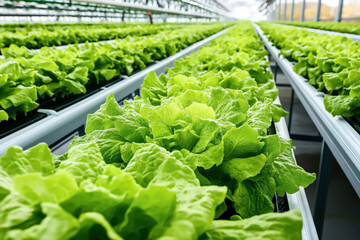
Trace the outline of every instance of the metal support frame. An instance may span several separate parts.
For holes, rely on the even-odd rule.
[[[94,15],[73,14],[69,13],[61,14],[57,14],[39,13],[32,13],[27,12],[23,13],[0,13],[0,16],[5,17],[58,17],[56,18],[63,17],[72,17],[79,18],[83,17],[94,18],[105,18],[105,16],[105,15],[98,16]],[[107,15],[106,17],[109,18],[121,18],[121,16],[119,15]]]
[[[287,16],[287,0],[283,0],[285,1],[284,4],[284,15],[283,20],[286,21],[287,19],[286,14]]]
[[[312,135],[296,134],[293,133],[290,135],[293,140],[303,141],[318,142],[322,142],[323,140],[323,139],[319,132],[318,135]]]
[[[78,128],[78,132],[79,136],[84,136],[85,134],[85,125],[82,125]]]
[[[333,21],[335,19],[331,18],[325,19],[320,18],[319,21]]]
[[[318,0],[316,12],[315,19],[315,21],[319,21],[320,19],[321,11],[321,7],[322,3],[321,0]]]
[[[294,12],[295,0],[292,0],[291,9],[290,17],[290,21],[291,21],[295,20],[293,19],[294,15]]]
[[[51,151],[52,152],[53,152],[60,148],[66,143],[70,141],[75,137],[73,136],[79,136],[79,134],[78,129],[68,134],[61,139],[60,139],[52,144],[50,145],[49,146],[49,147]]]
[[[133,91],[138,90],[144,79],[149,72],[155,71],[158,75],[165,72],[167,68],[172,67],[175,61],[198,50],[199,48],[227,32],[232,26],[194,44],[172,56],[158,62],[137,73],[134,74],[114,84],[107,88],[103,88],[98,92],[58,112],[58,116],[48,116],[20,130],[1,139],[0,140],[0,155],[1,157],[10,146],[19,146],[25,149],[29,148],[41,142],[45,142],[50,146],[68,134],[76,130],[80,127],[85,124],[87,115],[93,113],[99,109],[100,105],[104,103],[108,95],[113,93],[116,99],[117,100],[121,100]]]
[[[305,14],[306,2],[307,1],[303,0],[302,5],[301,12],[300,21],[304,21],[305,17]]]
[[[281,18],[281,0],[279,0],[278,9],[279,9],[278,14],[278,19],[280,22]]]
[[[292,85],[288,84],[277,83],[276,86],[279,87],[292,87],[290,86]]]
[[[319,172],[317,178],[316,198],[315,200],[314,221],[317,231],[319,237],[321,240],[322,234],[324,221],[326,210],[327,197],[328,193],[328,188],[330,181],[330,176],[332,161],[333,156],[329,147],[325,141],[323,141],[322,145],[321,160],[320,158]]]
[[[354,21],[360,21],[360,17],[349,17],[347,18],[341,17],[341,21],[345,20]]]
[[[124,0],[120,1],[98,0],[67,0],[63,2],[55,2],[51,0],[27,0],[24,5],[9,5],[0,4],[0,9],[5,9],[6,11],[1,13],[0,16],[16,18],[21,17],[39,17],[43,18],[48,17],[55,17],[58,21],[60,17],[82,18],[80,17],[109,18],[120,18],[121,14],[123,10],[130,10],[142,13],[152,12],[154,14],[168,14],[174,17],[202,18],[203,19],[230,19],[228,16],[229,11],[220,4],[213,4],[213,2],[204,3],[193,0],[173,0],[170,5],[168,0],[166,5],[161,5],[158,0],[154,5],[154,1],[134,1]],[[26,12],[18,12],[15,8],[23,8]],[[86,13],[80,16],[79,12],[83,12]],[[180,8],[185,5],[185,11]],[[15,11],[9,11],[12,7]],[[97,14],[101,12],[101,15]]]
[[[126,8],[136,9],[138,10],[165,13],[171,14],[175,14],[187,16],[204,17],[216,17],[220,15],[224,16],[225,13],[220,13],[220,11],[215,11],[209,8],[206,9],[207,13],[203,13],[189,12],[177,10],[169,9],[158,7],[143,5],[136,4],[124,2],[118,2],[106,0],[77,0],[75,1],[81,2],[97,4],[103,4],[111,6]]]
[[[293,88],[291,88],[291,91],[290,106],[288,118],[288,130],[291,135],[292,118],[293,113],[294,97],[295,94]]]
[[[343,0],[339,0],[338,7],[336,14],[335,21],[337,22],[341,22],[342,20],[342,16],[343,4]]]
[[[274,75],[274,79],[275,83],[277,83],[277,79],[278,65],[276,61],[275,63]]]
[[[277,1],[274,1],[273,3],[275,6],[275,10],[272,15],[271,20],[274,20],[272,21],[276,20],[276,14],[278,10],[277,3]]]

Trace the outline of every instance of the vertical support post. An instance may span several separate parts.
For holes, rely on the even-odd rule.
[[[302,4],[301,13],[301,19],[299,20],[304,21],[305,19],[305,14],[306,2],[307,1],[303,0]]]
[[[85,125],[82,125],[82,126],[78,128],[78,132],[79,136],[84,136],[85,134]]]
[[[315,21],[319,21],[320,20],[321,8],[321,3],[322,5],[321,0],[318,0],[317,8],[316,12]]]
[[[342,16],[343,4],[343,0],[339,0],[338,7],[336,14],[335,21],[337,22],[341,22],[342,20]]]
[[[285,0],[284,5],[284,15],[283,20],[286,21],[287,19],[287,0]]]
[[[320,240],[321,239],[326,209],[327,196],[330,179],[330,175],[332,160],[332,155],[331,151],[325,141],[323,141],[322,146],[322,150],[317,181],[316,197],[315,202],[314,221],[317,231]]]
[[[275,60],[275,64],[274,77],[274,81],[276,84],[277,80],[277,76],[278,68],[279,68],[277,63]]]
[[[273,13],[272,8],[272,4],[270,4],[269,6],[268,4],[267,11],[268,9],[267,14],[267,20],[270,21],[272,20],[272,11]]]
[[[153,24],[152,13],[150,12],[148,12],[148,15],[150,24]]]
[[[291,97],[289,113],[288,124],[288,131],[290,135],[291,133],[292,117],[293,113],[294,97],[295,94],[293,88],[291,88]]]
[[[274,1],[275,9],[273,15],[273,20],[276,20],[277,7],[277,3],[275,2]]]
[[[294,0],[292,0],[291,9],[290,17],[290,21],[293,21],[294,19],[293,20],[294,16],[294,8],[295,4]]]
[[[140,88],[136,89],[134,92],[135,96],[140,96],[141,92]]]
[[[278,15],[278,19],[280,22],[281,18],[281,0],[279,0],[279,2],[278,7],[279,5],[278,9],[279,7]]]
[[[271,20],[276,20],[276,16],[278,9],[277,1],[274,1],[275,7],[275,12],[273,14],[273,19]]]

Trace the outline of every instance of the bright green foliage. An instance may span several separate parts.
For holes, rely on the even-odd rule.
[[[330,95],[326,95],[324,98],[324,104],[326,109],[333,115],[341,115],[346,117],[350,117],[354,115],[354,114],[358,114],[355,116],[358,117],[357,115],[360,115],[356,112],[360,111],[358,109],[360,106],[359,97],[353,98],[350,96],[342,95],[334,96]]]
[[[124,39],[106,43],[95,43],[80,45],[75,45],[60,49],[44,47],[37,51],[27,49],[13,44],[1,51],[6,59],[0,59],[0,121],[6,121],[10,118],[16,119],[17,114],[22,113],[26,114],[35,109],[42,103],[51,100],[55,100],[83,94],[99,85],[103,85],[124,75],[129,75],[137,70],[141,70],[155,61],[172,55],[191,44],[218,32],[230,24],[215,23],[203,26],[191,25],[158,25],[147,28],[152,35],[146,36],[128,37]]]
[[[208,186],[202,188],[193,171],[173,155],[156,145],[150,144],[137,151],[127,166],[123,171],[111,165],[106,165],[101,156],[100,150],[95,143],[80,145],[70,150],[68,159],[63,160],[58,171],[48,176],[41,176],[40,172],[33,172],[34,170],[19,171],[14,167],[2,168],[9,177],[14,171],[18,173],[13,179],[13,187],[10,193],[0,203],[0,236],[4,239],[25,239],[31,237],[35,239],[82,239],[90,235],[104,234],[111,239],[154,239],[164,236],[178,238],[178,227],[182,226],[182,239],[195,239],[206,231],[210,226],[215,213],[215,208],[225,199],[226,187]],[[10,148],[6,156],[11,155],[11,151],[16,150],[19,154],[32,159],[40,165],[47,165],[50,157],[41,153],[33,156],[35,152],[46,145],[39,145],[23,153],[19,148]],[[88,162],[84,161],[86,157],[93,159]],[[0,162],[6,161],[5,155]]]
[[[280,106],[271,104],[277,96],[268,68],[269,63],[262,58],[267,54],[250,23],[242,23],[222,37],[213,41],[210,45],[176,63],[174,69],[169,70],[169,78],[151,73],[146,77],[142,90],[143,97],[119,106],[112,94],[96,113],[88,116],[85,136],[77,138],[71,143],[66,154],[53,158],[46,145],[42,144],[23,152],[20,148],[12,147],[0,160],[0,239],[7,239],[167,239],[289,239],[300,239],[302,226],[300,212],[295,210],[284,213],[272,213],[274,209],[272,200],[276,191],[281,195],[287,192],[292,193],[314,181],[315,177],[296,165],[292,156],[291,143],[275,135],[267,135],[267,130],[273,121],[278,121],[285,113]],[[235,209],[236,213],[230,220],[214,220],[228,211],[228,207]],[[231,61],[217,61],[208,49],[215,50],[218,55]]]
[[[225,146],[224,153],[225,155],[223,159],[228,160],[235,158],[240,158],[245,157],[259,153],[263,149],[264,143],[259,141],[257,137],[258,137],[257,132],[246,123],[238,128],[233,128],[228,131],[223,137]]]
[[[346,117],[354,117],[355,121],[360,121],[360,74],[359,70],[360,64],[360,43],[344,37],[337,36],[323,35],[292,27],[283,27],[278,25],[263,23],[260,24],[265,33],[277,48],[281,49],[280,53],[290,60],[296,62],[293,68],[295,72],[309,80],[309,84],[313,85],[317,90],[325,93],[324,103],[326,110],[330,112],[333,116],[340,115]]]
[[[282,21],[276,21],[276,23],[280,23],[283,24],[296,26],[301,27],[311,28],[325,30],[330,31],[347,33],[354,34],[360,34],[360,24],[357,22],[316,22],[308,21],[304,22],[292,21],[291,22],[287,21],[286,22]]]
[[[152,72],[145,78],[142,90],[143,99],[137,99],[132,102],[126,102],[122,109],[111,95],[97,113],[89,115],[86,129],[88,134],[93,131],[114,129],[119,135],[119,141],[126,141],[120,148],[122,158],[118,160],[121,166],[128,164],[135,151],[150,143],[155,143],[180,157],[185,164],[195,170],[200,181],[205,185],[211,184],[228,186],[232,193],[227,196],[242,217],[249,217],[254,215],[273,211],[272,199],[276,190],[282,195],[287,191],[294,193],[296,187],[309,185],[315,178],[313,174],[309,174],[295,164],[291,155],[285,154],[286,149],[282,145],[282,140],[275,135],[265,137],[268,129],[273,121],[278,121],[287,114],[279,105],[272,104],[278,93],[273,90],[274,84],[266,74],[268,62],[261,60],[265,54],[259,39],[249,34],[240,41],[238,35],[229,32],[228,36],[217,39],[209,46],[175,63],[175,68],[168,70],[169,78],[162,75],[158,77]],[[217,58],[208,57],[214,54],[227,56],[226,59],[231,59],[229,52],[234,55],[244,56],[241,60],[237,58],[226,62],[213,63]],[[278,172],[293,171],[292,182],[284,182]],[[236,38],[244,46],[233,46],[239,52],[233,52],[232,45]],[[247,53],[251,53],[254,57],[259,55],[259,59],[250,60]],[[248,32],[254,34],[254,29],[247,29]],[[211,65],[213,70],[205,71]],[[249,58],[247,63],[241,62]],[[229,66],[228,70],[221,70]],[[252,79],[251,74],[257,77]],[[247,71],[239,68],[244,67]]]
[[[301,234],[299,230],[302,226],[301,217],[299,211],[297,211],[279,214],[264,214],[260,216],[256,216],[243,220],[226,221],[220,220],[213,221],[212,227],[199,239],[205,240],[210,239],[208,240],[226,239],[230,240],[251,239],[262,239],[283,240],[292,239],[297,240],[301,239]]]
[[[4,24],[0,25],[0,48],[8,47],[12,44],[19,46],[24,46],[31,49],[47,46],[52,46],[65,45],[74,43],[95,42],[99,41],[124,38],[128,36],[141,36],[154,34],[164,29],[174,29],[182,26],[182,24],[162,24],[159,28],[159,25],[134,24],[118,23],[102,23],[92,24],[75,23],[71,24]]]
[[[276,190],[279,195],[282,196],[287,192],[290,193],[294,193],[298,191],[298,187],[301,186],[305,187],[312,183],[315,179],[315,174],[311,174],[306,172],[300,167],[295,164],[294,165],[294,161],[291,144],[291,140],[285,140],[280,138],[280,150],[281,152],[274,162],[275,170],[274,178],[276,183]]]
[[[48,148],[47,144],[39,144],[39,145],[23,152],[21,148],[17,147],[13,147],[8,149],[6,153],[0,158],[0,200],[4,199],[7,195],[11,193],[13,179],[12,178],[20,174],[31,173],[39,173],[44,176],[48,175],[54,172],[55,169],[53,163],[53,156]]]

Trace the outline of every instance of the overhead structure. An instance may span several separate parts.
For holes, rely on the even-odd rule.
[[[26,21],[30,20],[47,21],[85,21],[97,19],[99,21],[145,21],[148,17],[149,11],[155,19],[160,19],[163,21],[177,21],[175,20],[187,21],[195,19],[208,20],[223,20],[228,19],[229,11],[223,4],[216,0],[27,0],[21,1],[9,0],[5,0],[0,2],[0,19],[4,19],[0,22],[13,21]]]
[[[259,10],[264,11],[268,18],[268,20],[291,21],[334,21],[338,22],[347,21],[360,21],[360,16],[357,10],[360,6],[360,2],[357,0],[335,0],[331,1],[311,0],[262,0],[261,6]]]

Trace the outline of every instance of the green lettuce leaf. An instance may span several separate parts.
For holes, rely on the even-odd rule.
[[[275,160],[274,164],[275,170],[274,178],[276,183],[276,190],[279,196],[284,196],[285,192],[292,194],[298,191],[300,186],[306,187],[316,180],[316,173],[307,173],[304,169],[297,165],[296,165],[294,160],[293,155],[291,144],[291,140],[287,140],[280,138],[281,148],[281,152]]]
[[[229,160],[233,158],[243,158],[252,156],[256,155],[260,153],[265,143],[259,141],[257,131],[252,128],[247,122],[244,125],[238,128],[233,128],[228,131],[223,137],[224,143],[224,159]]]
[[[301,215],[298,209],[283,213],[269,213],[241,220],[230,221],[218,220],[213,221],[212,227],[199,239],[206,240],[227,239],[231,240],[250,239],[261,239],[284,240],[291,239],[298,240],[302,239],[301,234],[302,224]]]

